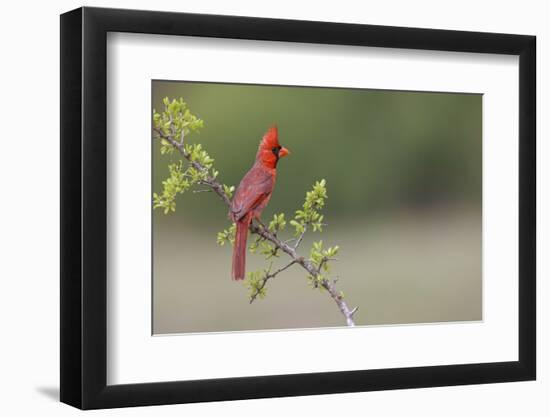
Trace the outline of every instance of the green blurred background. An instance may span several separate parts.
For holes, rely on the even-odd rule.
[[[222,182],[236,186],[253,163],[259,141],[268,127],[277,123],[281,145],[290,149],[292,155],[280,161],[275,191],[262,217],[267,221],[274,212],[285,212],[288,218],[301,206],[305,193],[317,179],[326,178],[329,198],[324,212],[327,225],[323,233],[310,235],[302,245],[302,255],[308,255],[311,241],[322,239],[328,245],[340,245],[341,253],[332,270],[350,306],[360,306],[355,318],[358,325],[370,325],[479,320],[482,316],[481,240],[482,96],[475,94],[435,93],[356,89],[296,87],[162,81],[152,81],[152,108],[162,110],[162,97],[185,99],[192,113],[206,121],[200,134],[189,135],[188,141],[202,143],[214,159]],[[296,266],[270,281],[266,298],[249,305],[245,286],[230,279],[231,248],[216,246],[216,233],[229,225],[226,209],[213,193],[188,193],[178,197],[176,214],[166,215],[156,209],[153,214],[153,330],[154,334],[340,326],[344,324],[342,315],[327,295],[309,287],[303,271]],[[167,164],[178,156],[160,155],[158,143],[153,143],[153,189],[158,192],[167,173]],[[247,256],[247,271],[263,268],[266,264],[261,255]]]

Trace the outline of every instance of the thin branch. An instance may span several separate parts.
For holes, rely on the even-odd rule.
[[[294,249],[297,249],[301,243],[307,231],[308,225],[308,223],[305,223],[303,229],[303,230],[296,240],[294,247]]]
[[[282,241],[275,235],[269,232],[268,228],[258,219],[259,226],[252,222],[249,228],[250,232],[259,236],[275,245],[276,248],[284,252],[291,258],[291,262],[285,266],[283,270],[295,264],[299,264],[302,268],[306,270],[310,276],[316,278],[321,274],[314,264],[297,253],[297,249],[305,234],[305,231],[300,235],[295,245],[291,246],[286,242]],[[173,136],[167,135],[160,129],[152,128],[158,137],[167,141],[177,149],[180,153],[193,167],[206,175],[205,179],[201,181],[203,185],[210,187],[214,193],[216,193],[229,209],[232,203],[226,194],[222,185],[212,176],[208,174],[208,169],[192,159],[182,143],[175,140]],[[324,277],[319,283],[327,292],[336,304],[345,319],[348,326],[355,326],[353,315],[358,308],[350,309],[333,282]],[[282,271],[279,270],[272,273],[276,275]]]
[[[353,314],[357,311],[357,307],[351,310],[349,308],[341,295],[336,289],[334,284],[327,279],[322,279],[321,286],[326,289],[338,306],[343,315],[345,316],[347,325],[350,326],[355,326],[353,318]]]
[[[179,143],[183,146],[184,144],[185,132],[184,134],[185,130],[186,129],[182,128],[181,133],[181,135]]]
[[[264,277],[262,278],[261,285],[257,287],[253,294],[251,295],[250,299],[250,303],[252,303],[260,294],[263,289],[266,285],[268,281],[298,262],[294,261],[296,260],[293,260],[286,265],[273,272],[269,272],[271,268],[267,271]]]

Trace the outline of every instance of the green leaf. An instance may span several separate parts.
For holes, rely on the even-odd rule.
[[[284,229],[286,225],[286,222],[284,213],[279,213],[281,214],[274,214],[273,217],[268,226],[268,230],[272,233],[276,233]]]
[[[233,245],[235,240],[236,226],[234,222],[229,228],[217,233],[217,244],[221,246],[224,246],[226,242],[232,245]]]
[[[223,185],[224,192],[229,199],[231,199],[235,188],[234,186],[228,186],[224,184]],[[214,176],[217,176],[217,172],[216,170],[216,175]]]

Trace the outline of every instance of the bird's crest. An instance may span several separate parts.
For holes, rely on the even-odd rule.
[[[278,137],[278,130],[276,125],[273,125],[264,135],[261,142],[260,141],[259,150],[262,150],[271,149],[279,146]]]

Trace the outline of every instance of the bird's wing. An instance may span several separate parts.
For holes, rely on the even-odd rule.
[[[236,190],[231,206],[231,210],[234,220],[238,220],[244,216],[247,213],[256,207],[267,197],[272,193],[274,177],[264,170],[252,168],[244,177]]]

